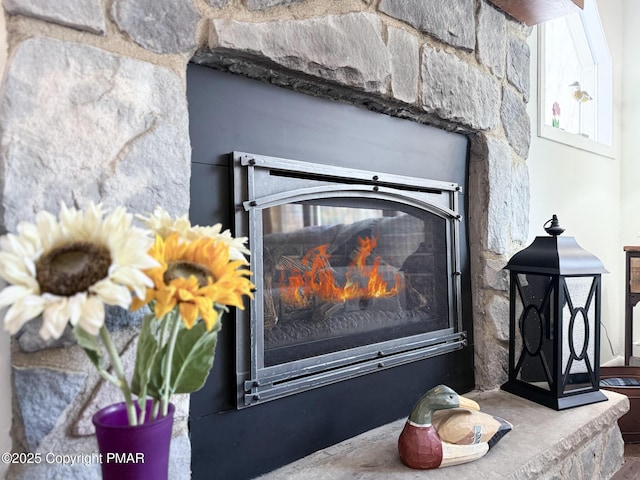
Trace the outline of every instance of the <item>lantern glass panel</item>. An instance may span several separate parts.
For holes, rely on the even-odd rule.
[[[562,369],[564,393],[581,389],[594,387],[595,341],[596,307],[595,297],[596,287],[595,277],[588,276],[583,277],[564,277],[565,299],[562,310]]]
[[[516,353],[515,359],[511,361],[517,362],[519,357],[523,351],[523,344],[520,325],[522,324],[522,317],[524,310],[523,300],[519,294],[512,300],[512,302],[515,308],[515,312],[514,317],[516,319],[516,333],[511,340],[514,345],[514,350]],[[518,285],[526,281],[525,275],[519,273],[518,278]]]
[[[517,290],[518,294],[515,299],[515,318],[517,319],[515,341],[516,362],[515,369],[517,379],[543,389],[550,390],[552,382],[553,360],[553,342],[554,312],[553,308],[555,295],[552,277],[533,274],[525,274],[519,273],[517,277]]]

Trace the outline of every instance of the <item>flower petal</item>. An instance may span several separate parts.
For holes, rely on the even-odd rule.
[[[7,306],[16,302],[34,293],[32,290],[21,285],[10,285],[2,290],[0,293],[0,307]]]
[[[82,314],[78,323],[79,326],[92,335],[98,335],[101,327],[104,323],[105,315],[104,305],[97,296],[89,295],[83,306]]]
[[[132,219],[132,215],[127,213],[125,207],[119,207],[109,214],[108,214],[100,226],[100,230],[99,233],[101,237],[110,241],[115,241],[118,247],[117,251],[123,246],[118,244],[120,243],[124,244],[127,241],[128,237],[134,234],[137,229],[131,228]]]
[[[38,291],[36,279],[29,273],[29,268],[22,259],[13,254],[6,252],[0,252],[0,276],[6,280],[9,284],[20,284]]]
[[[20,222],[17,227],[17,231],[23,243],[27,243],[29,247],[24,247],[31,251],[30,256],[35,257],[42,251],[42,245],[37,226],[34,224],[26,222]]]
[[[160,319],[175,307],[177,301],[169,289],[165,289],[161,292],[166,294],[164,295],[157,295],[156,297],[155,314],[156,318]]]
[[[44,308],[44,302],[40,296],[28,296],[17,301],[6,312],[4,320],[5,330],[12,335],[18,332],[25,323],[41,314]]]
[[[101,204],[97,204],[90,202],[88,206],[84,209],[83,216],[83,221],[77,226],[81,226],[83,233],[86,239],[92,241],[96,241],[103,225],[102,221],[104,214]]]
[[[3,237],[2,246],[3,250],[11,253],[19,257],[29,256],[33,255],[34,251],[35,251],[32,244],[15,235],[11,234],[8,234]]]
[[[66,297],[57,297],[55,301],[52,301],[53,295],[48,295],[46,299],[52,302],[45,307],[43,314],[43,323],[39,333],[42,338],[46,340],[52,339],[58,339],[62,334],[67,326],[70,314],[68,302]]]
[[[74,326],[77,325],[82,315],[84,305],[87,299],[87,295],[84,291],[73,296],[68,298],[69,306],[69,321],[73,327]]]
[[[216,322],[218,317],[218,312],[213,307],[212,302],[208,298],[204,297],[196,297],[195,301],[198,306],[199,311],[208,331],[212,329]]]
[[[182,302],[189,302],[193,300],[194,299],[194,295],[189,290],[180,288],[182,289],[178,289],[178,299]]]
[[[130,306],[132,298],[130,291],[127,287],[115,283],[108,279],[105,279],[94,284],[89,290],[94,293],[105,303],[109,305],[117,305],[123,308],[127,308]]]
[[[36,216],[36,221],[35,223],[37,227],[38,233],[43,250],[49,250],[60,236],[61,230],[56,218],[51,213],[44,211],[40,211]]]
[[[145,297],[147,287],[153,287],[153,281],[144,273],[137,269],[126,266],[127,267],[121,267],[114,271],[110,276],[110,281],[123,285],[125,285],[133,289],[136,295],[141,298]]]
[[[183,302],[179,304],[179,310],[183,321],[188,329],[192,328],[196,322],[198,315],[198,309],[195,304]]]
[[[132,301],[130,308],[131,311],[135,311],[144,306],[154,299],[154,293],[153,289],[148,289],[144,298],[136,297],[138,296],[133,296]]]
[[[153,239],[145,236],[130,234],[129,238],[120,246],[114,250],[114,254],[113,262],[117,265],[127,265],[141,269],[147,269],[157,267],[158,263],[154,258],[146,254],[153,245]],[[139,252],[145,252],[142,256]]]

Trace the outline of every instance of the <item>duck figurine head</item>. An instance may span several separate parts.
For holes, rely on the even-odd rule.
[[[465,463],[480,458],[506,433],[512,428],[511,424],[497,417],[479,412],[480,408],[477,402],[459,395],[452,389],[444,385],[439,385],[426,392],[417,402],[405,424],[398,440],[398,449],[402,462],[409,467],[417,469],[430,469]],[[444,410],[451,410],[448,414],[439,416],[434,414]]]
[[[438,410],[458,408],[462,408],[474,410],[480,410],[478,403],[474,401],[457,394],[454,390],[444,385],[440,385],[431,389],[421,397],[415,405],[409,417],[408,421],[421,425],[431,424],[433,413]]]

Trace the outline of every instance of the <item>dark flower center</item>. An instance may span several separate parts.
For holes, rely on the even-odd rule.
[[[43,255],[36,263],[36,277],[42,293],[46,292],[62,296],[71,296],[77,293],[86,291],[94,284],[108,276],[108,271],[111,264],[111,258],[109,250],[105,247],[87,242],[73,242],[56,248]]]
[[[195,277],[198,283],[199,287],[205,287],[208,283],[208,279],[214,277],[210,271],[201,265],[195,263],[184,261],[170,262],[163,276],[164,284],[169,284],[173,279],[182,278],[187,279],[191,276]]]

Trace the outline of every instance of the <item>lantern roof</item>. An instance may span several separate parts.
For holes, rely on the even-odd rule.
[[[608,273],[601,261],[594,255],[582,248],[572,236],[560,236],[564,230],[559,226],[556,215],[554,215],[552,226],[544,229],[552,236],[539,236],[526,248],[515,254],[509,261],[505,269],[526,273],[531,273],[565,275],[584,275]]]

